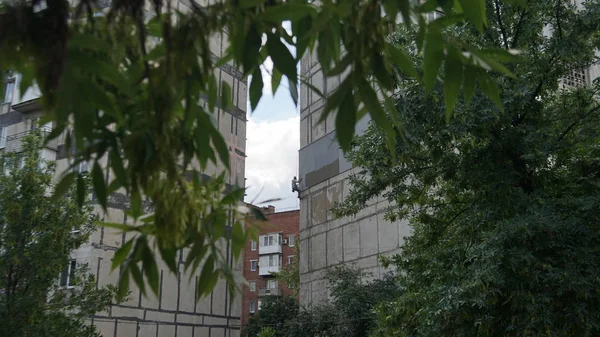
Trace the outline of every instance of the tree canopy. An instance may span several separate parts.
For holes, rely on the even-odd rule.
[[[446,110],[453,111],[461,82],[468,93],[478,80],[487,95],[497,99],[498,89],[489,76],[494,72],[512,75],[502,63],[513,56],[508,48],[483,48],[465,42],[460,35],[446,35],[448,29],[467,26],[482,33],[489,25],[483,0],[429,1],[390,0],[380,1],[367,0],[321,1],[316,5],[304,0],[271,1],[267,0],[219,1],[202,6],[193,1],[185,1],[185,10],[174,1],[155,0],[147,1],[113,0],[107,9],[104,1],[88,0],[5,1],[0,6],[0,67],[22,74],[21,89],[37,83],[48,121],[53,121],[55,126],[50,138],[66,134],[67,153],[73,153],[73,166],[84,160],[93,162],[91,173],[94,192],[99,203],[106,209],[108,196],[114,191],[124,190],[131,200],[130,217],[138,222],[139,226],[111,225],[121,230],[137,232],[138,236],[124,244],[115,258],[115,266],[122,265],[121,285],[127,285],[130,277],[145,291],[144,278],[156,294],[159,283],[154,251],[158,251],[171,272],[176,273],[176,252],[189,247],[185,265],[188,271],[200,271],[198,297],[208,294],[222,275],[232,287],[237,283],[224,255],[219,253],[218,242],[229,238],[235,258],[242,252],[246,237],[241,220],[244,212],[237,205],[244,191],[236,188],[224,194],[225,178],[221,176],[206,184],[199,175],[210,163],[229,166],[229,153],[226,143],[211,120],[214,114],[231,109],[231,87],[226,82],[218,83],[214,70],[227,64],[239,67],[244,77],[252,75],[249,91],[251,107],[255,108],[262,94],[263,82],[259,66],[270,56],[274,64],[272,86],[275,91],[284,77],[288,79],[291,97],[297,102],[299,82],[317,90],[297,74],[297,63],[308,52],[315,54],[326,77],[344,73],[345,78],[337,90],[327,97],[322,119],[336,112],[336,135],[342,148],[348,149],[356,122],[367,113],[386,131],[388,148],[394,148],[397,124],[387,122],[386,113],[394,109],[389,95],[395,88],[400,74],[414,77],[430,92],[436,85],[441,64],[453,65],[444,77]],[[417,28],[414,40],[425,65],[418,71],[414,68],[404,48],[391,42],[388,37],[402,25]],[[75,183],[83,200],[82,177],[69,172],[62,179],[58,193]],[[215,56],[211,51],[211,37],[223,35],[227,48],[223,56]],[[152,213],[144,215],[141,207],[144,197],[152,202]],[[444,17],[432,21],[429,16],[437,10],[445,12]],[[108,169],[115,175],[107,182],[104,174]],[[284,42],[297,49],[294,58]],[[291,33],[284,28],[287,22],[291,23]],[[523,1],[503,0],[508,4]],[[101,164],[108,157],[108,165]]]
[[[458,100],[452,117],[445,114],[443,95],[446,89],[438,84],[429,96],[420,85],[411,79],[403,80],[395,97],[396,109],[394,116],[403,125],[401,142],[396,145],[397,162],[392,161],[386,149],[386,134],[376,125],[371,125],[364,135],[358,138],[349,156],[353,164],[364,169],[352,178],[353,188],[348,199],[336,208],[337,215],[351,215],[361,209],[373,196],[382,195],[390,202],[387,219],[407,218],[414,230],[399,255],[386,261],[398,269],[397,281],[402,290],[401,295],[378,306],[377,336],[594,336],[600,334],[600,277],[599,184],[600,106],[597,100],[600,84],[596,82],[587,87],[574,76],[596,62],[599,44],[600,2],[590,0],[578,11],[568,2],[528,1],[526,9],[486,0],[489,26],[484,35],[474,34],[472,29],[456,29],[453,33],[482,48],[518,48],[524,58],[508,66],[516,78],[492,77],[498,88],[502,109],[482,93],[486,84],[481,82],[472,94]],[[399,43],[409,44],[416,32],[408,30],[395,37]]]
[[[106,309],[116,299],[114,286],[97,289],[95,280],[85,265],[70,265],[70,253],[86,242],[94,229],[97,218],[93,213],[88,199],[84,200],[85,205],[82,209],[77,205],[75,189],[71,189],[63,196],[57,199],[51,197],[48,192],[53,190],[54,164],[40,159],[42,140],[39,134],[23,138],[23,152],[5,154],[0,161],[0,242],[0,276],[0,336],[90,337],[100,336],[94,326],[86,324],[86,320],[95,313]]]

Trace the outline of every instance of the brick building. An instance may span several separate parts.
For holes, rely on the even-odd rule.
[[[248,241],[244,252],[243,275],[250,285],[243,288],[242,303],[242,326],[246,324],[249,318],[259,310],[261,299],[267,296],[290,296],[294,293],[288,286],[279,282],[271,273],[280,271],[284,267],[293,262],[296,257],[295,252],[296,239],[299,231],[299,210],[276,212],[272,205],[261,209],[269,221],[268,225],[261,226],[259,233],[259,241]]]

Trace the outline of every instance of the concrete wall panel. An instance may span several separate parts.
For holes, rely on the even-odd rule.
[[[358,222],[354,222],[348,224],[343,227],[343,243],[344,261],[348,262],[352,261],[356,259],[360,256],[360,233],[359,226]]]

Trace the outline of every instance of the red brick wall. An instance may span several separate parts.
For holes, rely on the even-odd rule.
[[[255,271],[250,271],[250,260],[259,260],[259,243],[257,242],[255,251],[251,251],[251,243],[247,242],[244,252],[243,275],[247,281],[256,280],[256,291],[252,293],[246,285],[243,290],[242,299],[242,326],[245,325],[250,316],[250,301],[254,300],[256,311],[258,311],[259,289],[266,287],[266,283],[268,279],[275,279],[271,276],[259,276],[259,268]],[[299,232],[299,210],[292,210],[294,211],[277,212],[266,215],[269,221],[268,225],[264,226],[259,235],[280,232],[284,240],[287,240],[289,235],[293,234],[297,240]],[[282,245],[282,261],[283,267],[288,266],[288,256],[295,256],[294,248],[287,245]],[[278,285],[284,296],[290,296],[294,293],[284,284],[280,281]]]

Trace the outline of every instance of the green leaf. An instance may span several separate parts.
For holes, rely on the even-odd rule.
[[[244,74],[248,75],[251,70],[255,67],[258,57],[259,59],[260,50],[262,43],[261,33],[257,29],[256,25],[252,24],[249,28],[243,41],[243,45],[242,54],[238,56],[242,58],[242,63]]]
[[[394,85],[394,83],[391,74],[393,73],[387,67],[384,59],[381,55],[377,54],[378,55],[374,55],[371,63],[372,65],[371,69],[376,80],[377,80],[379,87],[387,91],[392,90]]]
[[[265,0],[242,0],[237,2],[239,7],[239,8],[244,9],[253,8],[251,7],[256,7],[265,3],[267,1]]]
[[[61,180],[56,186],[54,190],[53,199],[57,199],[64,195],[69,188],[70,188],[78,174],[76,173],[78,172],[71,172],[62,178]]]
[[[342,99],[340,107],[335,119],[336,131],[336,136],[338,139],[340,146],[345,153],[350,149],[351,141],[354,135],[356,120],[356,108],[355,99],[352,91],[348,91],[344,98]]]
[[[164,244],[159,244],[159,249],[161,256],[163,260],[166,264],[171,272],[175,274],[177,273],[177,264],[176,260],[177,256],[177,250],[174,245],[166,244],[167,246]]]
[[[68,48],[73,50],[82,49],[86,49],[91,51],[105,53],[113,49],[111,45],[104,40],[99,38],[93,34],[81,32],[76,31],[78,30],[73,30],[70,35],[68,41]]]
[[[477,51],[473,51],[474,57],[479,59],[477,63],[483,63],[487,65],[491,69],[495,71],[508,76],[516,80],[516,76],[507,68],[499,62],[493,58],[496,56],[490,56],[484,55],[484,54]]]
[[[127,186],[128,179],[127,176],[123,161],[119,153],[118,149],[114,148],[110,152],[110,158],[111,166],[114,172],[116,177],[116,181],[122,186]]]
[[[317,94],[321,99],[324,99],[325,97],[323,93],[309,82],[311,81],[302,77],[301,76],[300,81],[301,83],[307,87],[313,92]]]
[[[491,77],[484,73],[480,73],[479,78],[480,87],[485,94],[489,98],[503,111],[503,107],[498,86],[496,82],[492,80]]]
[[[295,22],[308,16],[316,15],[317,11],[312,4],[306,4],[290,3],[289,2],[267,7],[263,14],[263,18],[265,21],[272,22],[278,24],[287,21]]]
[[[135,221],[136,220],[142,215],[142,200],[140,195],[138,191],[133,190],[130,199],[130,209],[129,213]]]
[[[462,81],[463,64],[458,50],[451,48],[448,53],[445,65],[444,92],[444,97],[446,112],[446,122],[449,122],[453,112],[454,106],[455,106]]]
[[[464,13],[466,17],[475,27],[479,32],[482,32],[485,24],[486,24],[486,15],[485,0],[459,0]]]
[[[437,80],[438,73],[444,54],[444,43],[440,30],[430,27],[425,38],[424,55],[424,68],[423,66],[425,88],[428,93],[431,92]]]
[[[278,69],[274,67],[272,70],[271,82],[272,92],[273,96],[276,93],[279,86],[282,78],[282,74]]]
[[[232,108],[232,91],[231,87],[226,81],[222,81],[221,96],[221,100],[222,104],[225,109],[229,109]]]
[[[466,104],[469,104],[473,96],[477,79],[478,69],[469,66],[465,68],[464,72],[463,81],[463,94]]]
[[[283,43],[279,37],[273,34],[269,34],[268,37],[267,43],[266,43],[269,54],[273,62],[274,66],[280,70],[282,74],[291,79],[295,81],[297,80],[297,76],[296,61],[287,47]]]
[[[325,121],[331,111],[335,111],[341,105],[342,101],[347,94],[347,92],[352,90],[353,83],[351,77],[352,76],[348,76],[335,90],[332,94],[328,96],[325,105],[324,109],[319,120],[319,122]],[[340,113],[338,110],[338,114]]]
[[[291,97],[293,101],[296,106],[298,105],[298,90],[296,82],[292,80],[288,77],[288,82],[289,90]]]
[[[133,277],[134,281],[140,290],[143,296],[146,296],[145,285],[142,272],[141,273],[140,269],[136,263],[131,263],[128,267],[130,270],[131,274]]]
[[[82,206],[85,200],[86,190],[86,186],[84,179],[82,175],[78,175],[77,178],[77,202],[79,206]]]
[[[129,269],[125,268],[123,268],[119,278],[118,289],[117,293],[120,298],[124,298],[127,294],[129,289]]]
[[[134,241],[135,240],[131,239],[124,244],[116,251],[112,260],[112,270],[116,269],[117,266],[121,265],[123,261],[127,258],[133,246]]]
[[[263,82],[261,71],[258,66],[253,73],[249,91],[250,91],[250,97],[251,109],[253,112],[256,108],[262,96]]]
[[[419,76],[418,73],[414,66],[414,64],[412,60],[404,51],[399,48],[395,46],[389,45],[387,49],[386,49],[394,62],[400,69],[412,77],[418,80]]]
[[[138,244],[141,245],[142,253],[143,271],[154,294],[158,296],[159,292],[159,272],[153,254],[152,250],[148,247],[145,239],[141,240],[142,236],[138,240]]]
[[[95,161],[92,171],[92,181],[94,189],[95,194],[98,200],[98,201],[106,212],[107,207],[107,203],[106,186],[104,178],[103,172],[98,162],[99,161]]]
[[[233,224],[232,233],[232,250],[233,256],[237,258],[245,247],[246,240],[246,236],[244,234],[244,230],[242,224],[238,222],[237,222]]]
[[[200,299],[200,298],[209,293],[213,289],[207,286],[212,283],[212,279],[216,277],[214,271],[214,255],[209,255],[206,260],[203,266],[199,279],[198,278],[197,296],[196,300]]]
[[[225,167],[229,170],[229,149],[221,133],[215,127],[211,125],[209,128],[211,135],[212,143]]]
[[[361,79],[358,85],[359,94],[362,99],[372,118],[379,127],[382,128],[386,135],[387,144],[391,154],[394,156],[396,152],[395,149],[395,132],[384,111],[381,104],[378,99],[376,93],[369,83],[365,79]]]

